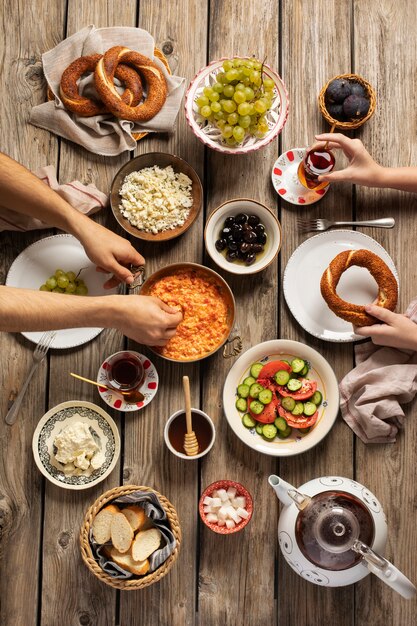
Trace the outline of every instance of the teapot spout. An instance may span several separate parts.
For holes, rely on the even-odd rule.
[[[288,506],[294,503],[301,511],[308,505],[311,500],[309,496],[304,495],[297,491],[292,485],[275,475],[269,475],[268,481],[274,490],[279,500],[286,506]]]

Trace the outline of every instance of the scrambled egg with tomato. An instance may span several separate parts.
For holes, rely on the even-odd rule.
[[[192,270],[177,273],[160,279],[150,288],[149,295],[156,296],[168,305],[181,311],[183,315],[183,320],[179,325],[175,334],[164,347],[157,350],[166,357],[177,360],[189,360],[201,358],[219,347],[227,337],[229,330],[227,319],[227,306],[223,296],[221,287],[213,280]]]

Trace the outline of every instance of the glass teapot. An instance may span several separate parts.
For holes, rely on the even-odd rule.
[[[381,555],[385,549],[387,537],[387,527],[386,518],[380,503],[372,493],[356,481],[342,477],[330,476],[318,478],[305,483],[298,490],[274,474],[267,480],[284,506],[279,519],[278,532],[279,544],[284,557],[297,574],[315,584],[332,587],[348,585],[357,582],[372,572],[405,598],[412,598],[416,593],[416,588],[403,574]]]

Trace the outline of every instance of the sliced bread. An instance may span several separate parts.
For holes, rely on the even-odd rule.
[[[114,547],[121,553],[126,553],[130,548],[134,535],[133,530],[126,517],[120,512],[114,515],[111,522],[111,540]]]
[[[139,531],[136,535],[132,547],[132,556],[135,561],[142,561],[146,559],[154,552],[158,549],[161,541],[161,532],[156,528],[152,528],[144,531]]]
[[[150,565],[148,559],[140,562],[133,561],[131,554],[124,554],[119,552],[116,548],[112,547],[110,550],[110,558],[117,564],[124,569],[134,574],[138,575],[142,575],[146,574],[149,570]]]
[[[110,504],[104,508],[98,513],[94,519],[92,526],[92,530],[94,538],[98,544],[103,544],[109,541],[111,537],[111,523],[115,514],[119,513],[120,509],[116,505]]]
[[[141,529],[146,520],[148,519],[144,511],[140,506],[136,505],[132,505],[122,509],[121,511],[125,516],[129,522],[134,532],[135,530]]]

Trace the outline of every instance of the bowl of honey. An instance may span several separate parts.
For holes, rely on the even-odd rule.
[[[199,445],[199,451],[197,455],[189,456],[185,453],[184,446],[184,439],[186,432],[186,418],[184,410],[180,410],[171,415],[166,423],[164,431],[164,436],[165,442],[169,450],[175,455],[180,458],[188,460],[195,460],[204,456],[210,451],[214,444],[215,440],[215,430],[214,423],[208,415],[199,409],[191,408],[192,418],[192,426]]]

